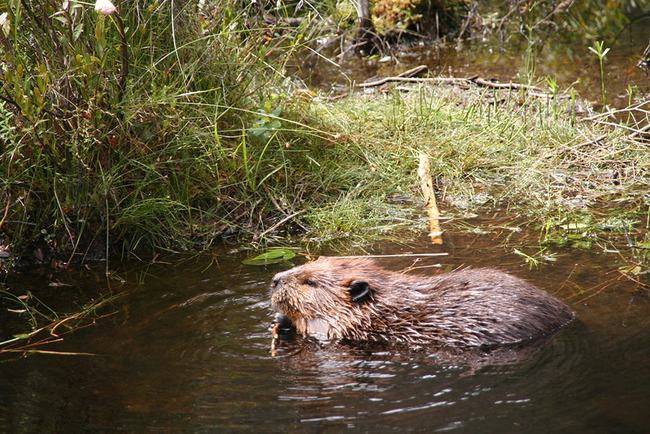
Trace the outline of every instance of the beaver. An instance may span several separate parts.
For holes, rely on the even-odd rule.
[[[427,276],[408,275],[383,269],[368,258],[352,258],[320,257],[319,259],[277,274],[273,277],[270,289],[271,306],[280,314],[275,318],[283,328],[291,324],[298,334],[326,341],[334,340],[348,342],[357,341],[406,344],[412,346],[430,346],[455,349],[472,347],[485,348],[523,344],[552,334],[573,320],[575,314],[567,305],[524,280],[496,269],[484,268],[466,268],[439,275]]]

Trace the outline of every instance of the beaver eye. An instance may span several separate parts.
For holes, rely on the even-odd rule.
[[[310,279],[305,279],[303,283],[309,286],[315,287],[316,286],[316,282],[314,280]]]

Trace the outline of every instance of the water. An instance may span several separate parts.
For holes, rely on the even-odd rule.
[[[0,432],[155,431],[182,432],[234,431],[279,432],[311,432],[336,431],[346,428],[376,432],[404,431],[625,433],[648,432],[650,423],[650,298],[648,292],[616,272],[616,255],[567,249],[558,251],[558,261],[530,271],[504,242],[509,230],[483,235],[450,232],[442,249],[450,256],[423,260],[415,266],[428,266],[440,262],[444,269],[465,265],[492,265],[527,278],[564,300],[575,309],[581,321],[564,330],[546,345],[516,354],[507,361],[472,362],[440,360],[434,354],[391,348],[367,349],[336,345],[321,346],[300,339],[283,343],[272,357],[268,328],[271,317],[266,287],[272,275],[287,265],[262,268],[240,265],[241,257],[223,251],[210,258],[147,266],[136,264],[119,275],[128,283],[111,282],[112,290],[127,293],[111,310],[118,312],[48,348],[59,351],[88,352],[97,356],[57,356],[41,354],[0,363]],[[88,271],[74,274],[24,276],[10,285],[14,290],[30,289],[54,304],[69,290],[81,297],[106,289],[107,282]],[[425,238],[401,245],[385,244],[375,246],[376,252],[432,251]],[[385,260],[385,266],[396,270],[412,265],[413,259]],[[47,288],[49,279],[69,284],[73,287]],[[534,234],[514,233],[518,243]],[[479,220],[472,223],[485,226],[495,222]],[[437,268],[422,268],[413,272],[425,273]]]
[[[494,37],[486,41],[467,41],[460,49],[453,43],[441,46],[425,44],[395,49],[391,58],[385,61],[347,57],[335,64],[317,56],[312,56],[299,65],[294,65],[292,71],[296,73],[310,86],[337,93],[345,91],[351,82],[359,83],[374,77],[385,77],[394,75],[419,65],[427,65],[432,76],[470,77],[475,76],[503,81],[527,82],[529,76],[543,89],[548,88],[546,77],[556,80],[561,91],[574,87],[580,96],[597,105],[601,103],[600,72],[597,59],[588,49],[589,42],[582,40],[572,42],[558,41],[552,36],[536,42],[533,55],[527,54],[528,43],[520,37],[512,37],[505,42],[495,41]],[[605,40],[605,46],[611,48],[605,59],[604,69],[608,104],[614,107],[624,107],[629,105],[628,87],[635,88],[634,97],[647,96],[650,91],[650,77],[647,72],[636,66],[650,38],[650,20],[639,20],[619,34],[617,40]]]

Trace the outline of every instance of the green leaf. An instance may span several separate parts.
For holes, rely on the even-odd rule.
[[[75,27],[73,35],[73,41],[77,41],[83,31],[83,24],[80,23]]]
[[[286,248],[272,248],[261,254],[257,256],[252,258],[247,258],[241,262],[246,265],[260,266],[278,263],[287,261],[295,257],[296,253],[290,249]]]

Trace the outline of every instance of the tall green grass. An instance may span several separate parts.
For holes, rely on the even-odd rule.
[[[309,15],[299,27],[269,26],[255,5],[234,0],[214,2],[122,2],[116,15],[99,16],[87,2],[68,2],[30,1],[0,1],[0,11],[8,12],[8,25],[0,35],[2,63],[0,121],[0,198],[7,211],[0,224],[0,234],[16,253],[32,250],[65,252],[64,261],[104,255],[112,246],[126,252],[141,248],[183,248],[208,243],[220,234],[234,232],[260,233],[278,211],[268,196],[272,190],[293,183],[292,165],[309,167],[305,154],[316,139],[329,134],[304,124],[301,102],[286,101],[290,83],[283,73],[283,64],[309,40]]]

